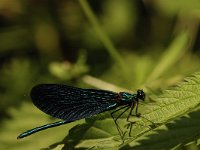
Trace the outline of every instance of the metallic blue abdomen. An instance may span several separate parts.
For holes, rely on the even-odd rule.
[[[134,99],[135,95],[133,94],[131,94],[126,92],[122,92],[120,93],[121,99],[121,101],[124,102],[132,102]]]

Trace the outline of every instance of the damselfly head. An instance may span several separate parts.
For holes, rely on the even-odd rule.
[[[145,94],[143,90],[137,90],[137,95],[136,95],[138,99],[140,99],[144,101],[145,99]]]

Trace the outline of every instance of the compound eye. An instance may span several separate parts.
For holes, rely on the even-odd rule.
[[[144,94],[143,90],[138,90],[137,93],[137,97],[142,100],[146,99],[145,98],[145,92]]]

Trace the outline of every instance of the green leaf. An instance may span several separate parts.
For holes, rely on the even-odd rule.
[[[199,111],[191,113],[189,119],[184,117],[180,121],[176,121],[175,124],[168,124],[165,126],[163,125],[180,116],[186,115],[189,112],[194,111],[200,108],[200,71],[192,76],[187,78],[182,82],[175,87],[164,91],[161,95],[154,99],[156,102],[157,106],[143,112],[143,117],[152,121],[157,125],[156,129],[154,130],[143,127],[143,131],[140,133],[136,132],[139,130],[135,127],[134,129],[136,130],[135,138],[132,138],[132,142],[128,143],[131,148],[136,146],[140,149],[142,147],[148,147],[148,149],[155,149],[159,148],[160,149],[168,147],[171,148],[180,144],[185,144],[189,141],[193,139],[198,140],[200,133],[199,127],[200,125],[200,121],[198,121]],[[143,120],[136,122],[139,124],[149,124],[148,121]],[[169,143],[170,137],[174,137],[173,138]],[[150,146],[149,142],[149,141],[152,141],[153,141]],[[155,137],[155,133],[160,133],[158,134]],[[137,144],[139,140],[141,144]],[[147,139],[150,139],[147,143]],[[146,142],[141,142],[143,140]],[[140,148],[138,145],[141,145]]]
[[[69,129],[78,124],[83,123],[83,120],[74,122],[72,123],[55,128],[49,129],[32,135],[22,139],[17,139],[17,136],[21,133],[35,127],[54,122],[56,120],[52,120],[48,115],[46,115],[39,110],[31,104],[26,103],[25,102],[20,109],[9,109],[8,111],[12,119],[8,119],[1,122],[0,131],[1,134],[0,139],[0,145],[1,149],[18,150],[26,149],[31,150],[39,150],[39,149],[47,147],[56,141],[62,141],[60,142],[52,148],[55,148],[63,146],[62,142],[63,138],[68,134]]]
[[[62,80],[72,80],[72,79],[80,77],[81,75],[86,73],[87,71],[88,73],[89,68],[86,64],[86,55],[84,51],[81,51],[79,55],[79,57],[76,63],[75,64],[71,64],[71,63],[67,61],[61,62],[54,62],[50,63],[49,67],[49,71],[52,72],[50,73]]]
[[[170,149],[181,144],[183,145],[192,140],[197,140],[200,133],[199,129],[200,121],[198,121],[199,111],[195,113],[195,109],[199,108],[200,100],[200,71],[192,76],[187,78],[176,86],[170,89],[165,91],[154,99],[155,103],[153,107],[139,105],[139,110],[142,114],[142,117],[136,120],[134,118],[130,118],[136,121],[136,124],[132,125],[131,133],[132,137],[129,137],[127,133],[124,138],[125,142],[123,145],[120,138],[114,123],[111,117],[109,117],[108,113],[104,113],[103,119],[101,115],[101,120],[90,119],[89,118],[87,122],[88,128],[80,131],[82,135],[78,142],[75,146],[75,148],[84,148],[111,149],[128,148],[133,148],[137,147],[138,149],[143,148],[154,149],[156,148],[163,149],[167,144]],[[129,129],[125,129],[127,113],[120,118],[119,118],[118,122],[120,126],[124,132],[129,132]],[[172,123],[168,124],[169,122],[187,114],[193,111],[193,113],[189,114],[189,118],[184,117]],[[78,133],[72,130],[71,129],[71,132]],[[175,138],[176,135],[176,139],[170,139],[173,137]],[[70,139],[70,135],[68,138]]]
[[[167,124],[166,123],[166,127],[162,126],[154,130],[149,132],[145,135],[142,136],[128,145],[127,145],[122,148],[123,150],[128,149],[130,149],[134,147],[134,149],[139,150],[147,149],[151,150],[158,149],[170,149],[174,148],[183,147],[189,142],[198,140],[200,137],[200,129],[199,131],[200,123],[199,117],[200,115],[200,110],[190,113],[189,114],[189,115],[179,118],[174,121]]]
[[[200,122],[198,118],[200,112],[200,71],[192,76],[187,78],[176,86],[168,90],[163,91],[163,93],[154,98],[155,103],[153,107],[149,105],[139,105],[139,111],[143,117],[139,118],[130,117],[137,123],[132,125],[131,133],[132,137],[128,136],[129,129],[123,127],[127,124],[126,119],[129,112],[128,111],[118,119],[118,123],[123,132],[126,132],[123,145],[113,120],[110,116],[110,112],[104,113],[87,119],[85,124],[78,125],[79,121],[74,122],[62,127],[57,127],[60,129],[51,129],[39,133],[18,141],[16,138],[19,133],[26,130],[49,122],[46,116],[42,117],[40,111],[28,104],[24,105],[20,110],[13,109],[9,110],[10,114],[15,118],[12,120],[7,120],[2,123],[1,128],[0,146],[5,149],[38,149],[48,147],[51,149],[61,147],[64,149],[110,149],[114,150],[119,148],[126,149],[159,149],[180,147],[195,140],[198,144],[200,132],[199,130]],[[116,116],[118,116],[120,112],[117,113]],[[151,121],[155,123],[153,125]],[[69,133],[67,136],[68,129]],[[185,116],[181,118],[180,116]]]

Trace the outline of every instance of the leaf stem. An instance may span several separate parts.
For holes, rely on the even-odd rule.
[[[93,27],[94,30],[98,36],[98,37],[106,48],[109,53],[111,56],[118,64],[121,69],[127,75],[129,74],[127,68],[126,70],[126,65],[123,59],[120,55],[117,50],[114,46],[112,42],[108,36],[104,31],[100,25],[97,19],[97,18],[90,7],[87,1],[88,0],[79,0],[81,6],[87,17],[89,21]]]

